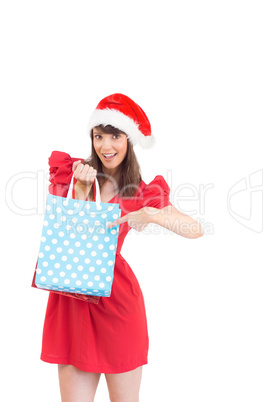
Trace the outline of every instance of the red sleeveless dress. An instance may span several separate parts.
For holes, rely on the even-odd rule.
[[[136,277],[129,265],[120,253],[125,238],[131,228],[126,222],[120,225],[111,296],[107,298],[100,297],[97,304],[50,292],[47,307],[43,331],[41,360],[51,363],[72,365],[83,371],[101,373],[120,373],[132,370],[147,363],[149,343],[146,314],[143,295]],[[121,216],[146,206],[154,207],[159,209],[172,204],[169,200],[170,189],[163,177],[158,175],[154,180],[147,185],[142,180],[134,197],[128,199],[124,199],[117,195],[108,202],[119,203],[121,210]],[[66,197],[72,174],[72,164],[79,158],[72,158],[67,153],[54,151],[49,158],[50,172],[50,180],[49,193]]]

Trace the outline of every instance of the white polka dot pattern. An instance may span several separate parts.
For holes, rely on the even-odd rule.
[[[111,292],[119,226],[108,229],[107,223],[119,218],[121,214],[119,204],[103,203],[97,208],[97,204],[93,202],[69,199],[49,194],[47,199],[37,267],[35,285],[43,289],[110,297]]]

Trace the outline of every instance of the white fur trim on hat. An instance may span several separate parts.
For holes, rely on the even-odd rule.
[[[130,118],[121,112],[117,110],[113,109],[96,109],[93,113],[89,121],[88,125],[88,129],[89,133],[92,128],[102,124],[103,126],[111,125],[127,134],[129,139],[133,145],[139,144],[143,148],[149,148],[153,146],[155,142],[155,138],[151,135],[146,137],[139,129],[139,125],[137,124]]]

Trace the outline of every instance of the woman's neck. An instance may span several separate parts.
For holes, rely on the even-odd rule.
[[[113,169],[108,169],[104,167],[102,169],[103,173],[106,175],[107,179],[110,177],[117,182],[118,182],[118,181],[120,177],[120,170],[121,170],[119,166]]]

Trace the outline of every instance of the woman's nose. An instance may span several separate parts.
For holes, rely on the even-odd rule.
[[[104,138],[101,145],[102,150],[110,150],[108,149],[112,148],[111,139],[109,138]]]

